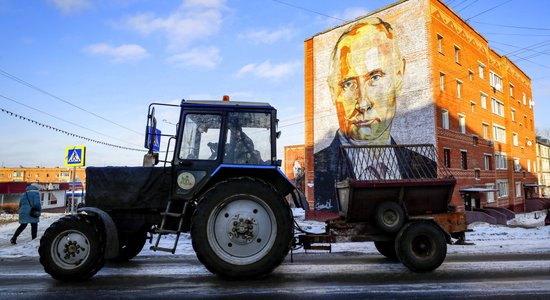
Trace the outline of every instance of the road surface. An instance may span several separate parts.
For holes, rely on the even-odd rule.
[[[267,278],[249,281],[224,281],[209,273],[194,256],[139,256],[129,263],[109,263],[90,280],[79,283],[63,283],[54,280],[44,272],[36,257],[0,259],[0,299],[103,299],[126,298],[153,299],[168,298],[179,299],[186,298],[206,299],[210,298],[253,299],[331,299],[335,298],[356,299],[374,298],[385,299],[458,299],[462,298],[505,299],[550,299],[550,250],[548,254],[518,254],[448,255],[443,265],[434,272],[423,274],[412,273],[399,263],[391,263],[381,256],[350,252],[326,253],[294,253],[292,263],[289,258]]]

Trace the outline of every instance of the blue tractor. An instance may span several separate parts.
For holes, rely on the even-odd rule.
[[[291,206],[308,208],[303,196],[279,169],[280,163],[276,156],[277,124],[276,109],[266,103],[234,102],[224,101],[182,101],[180,105],[154,103],[149,106],[145,136],[145,145],[148,149],[142,167],[88,167],[86,171],[86,207],[80,208],[77,214],[64,216],[49,227],[41,238],[39,250],[41,265],[53,278],[64,281],[78,281],[90,278],[103,267],[106,260],[128,260],[139,254],[148,238],[152,243],[151,250],[175,253],[180,233],[190,233],[193,247],[199,260],[213,273],[228,279],[258,278],[267,275],[280,264],[288,253],[294,240]],[[179,109],[179,120],[174,134],[164,135],[157,127],[155,108]],[[173,246],[158,246],[162,235],[176,235]],[[160,136],[167,136],[166,150],[161,149]]]

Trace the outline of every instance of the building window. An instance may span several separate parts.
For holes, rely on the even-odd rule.
[[[513,140],[513,144],[514,146],[518,146],[519,144],[518,134],[516,133],[512,133]]]
[[[442,128],[445,129],[449,129],[449,115],[447,110],[442,110]]]
[[[479,77],[483,79],[484,78],[485,66],[481,63],[479,63],[478,67],[478,71]]]
[[[441,35],[437,34],[437,46],[438,52],[443,54],[443,37]]]
[[[514,98],[514,85],[512,84],[509,85],[510,97]]]
[[[463,115],[458,114],[459,120],[459,129],[461,133],[465,134],[466,132],[466,117]]]
[[[472,101],[470,102],[471,112],[475,112],[475,107],[476,103]]]
[[[489,203],[493,203],[494,201],[494,192],[488,192],[487,195],[487,202]],[[488,183],[487,185],[486,183],[486,188],[489,189],[493,190],[494,188],[494,184],[492,183]]]
[[[461,168],[464,170],[468,169],[467,168],[467,152],[462,150],[461,151]]]
[[[511,121],[514,121],[515,123],[515,115],[516,111],[515,109],[511,109]]]
[[[485,154],[484,157],[484,164],[485,170],[490,170],[492,169],[491,164],[491,155]]]
[[[492,99],[492,112],[502,117],[504,117],[504,104],[501,102],[493,98]]]
[[[506,170],[507,168],[507,157],[505,153],[501,153],[495,152],[495,169],[498,170]]]
[[[481,173],[479,169],[475,169],[474,172],[474,176],[475,180],[480,180],[481,178]]]
[[[504,198],[508,197],[508,181],[506,180],[497,180],[497,182],[498,198]]]
[[[519,172],[521,171],[521,167],[520,160],[519,158],[514,158],[514,170],[515,172]]]
[[[451,166],[451,160],[450,149],[446,148],[443,149],[444,159],[444,163],[445,167],[450,168]]]
[[[502,143],[506,143],[506,130],[505,128],[498,125],[493,125],[493,134],[494,140]]]
[[[531,172],[531,161],[529,160],[527,160],[527,166],[528,170],[526,171]]]
[[[502,78],[498,75],[492,71],[490,71],[490,86],[501,92],[503,91],[502,82]]]
[[[517,198],[521,198],[522,194],[521,189],[522,191],[522,183],[520,182],[515,182],[515,197]]]
[[[488,135],[489,131],[489,125],[484,123],[482,125],[482,130],[483,138],[487,140],[489,139],[489,133]]]
[[[457,80],[457,98],[459,99],[461,98],[462,82],[459,80]]]
[[[488,108],[487,107],[487,95],[483,93],[481,93],[480,97],[481,107],[484,109]]]
[[[473,81],[474,73],[472,70],[468,70],[468,74],[470,82],[471,81]]]
[[[446,90],[445,89],[445,74],[441,72],[440,71],[439,83],[441,92],[442,91]]]
[[[455,45],[454,47],[454,51],[455,61],[457,64],[460,64],[460,49],[459,47]]]
[[[472,142],[474,146],[477,146],[478,144],[478,136],[475,135],[471,138],[473,138],[473,141]]]
[[[523,105],[526,105],[526,94],[524,93],[522,93]]]

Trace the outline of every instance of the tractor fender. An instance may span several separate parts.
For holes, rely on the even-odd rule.
[[[95,216],[100,220],[103,225],[104,232],[106,245],[105,246],[105,253],[104,255],[105,259],[112,259],[118,257],[119,248],[119,244],[118,233],[116,225],[110,215],[104,211],[98,208],[92,207],[84,207],[78,209],[77,212]]]

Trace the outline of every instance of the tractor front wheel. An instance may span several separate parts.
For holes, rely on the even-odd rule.
[[[90,278],[103,267],[105,261],[104,256],[104,252],[105,246],[102,229],[99,222],[92,217],[80,214],[65,216],[51,225],[45,232],[40,241],[40,245],[38,250],[40,257],[40,262],[43,266],[45,271],[55,279],[63,281],[81,281]]]

